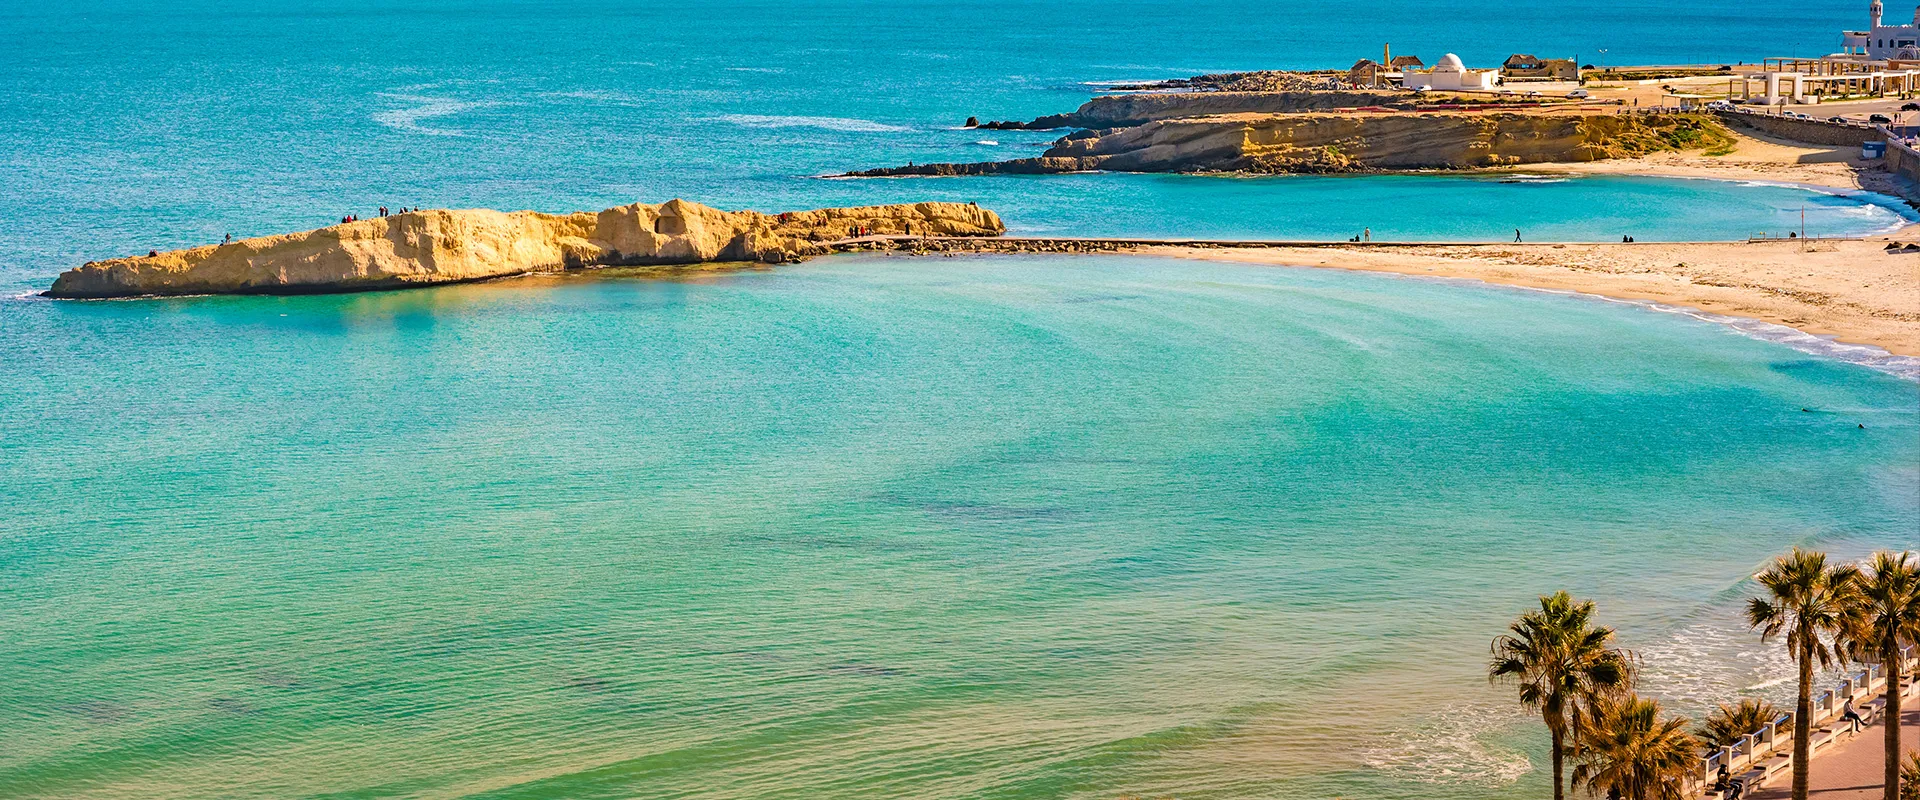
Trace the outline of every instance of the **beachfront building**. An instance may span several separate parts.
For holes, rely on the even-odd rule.
[[[1578,80],[1578,73],[1575,61],[1571,59],[1542,59],[1530,54],[1513,54],[1504,62],[1500,71],[1504,79]]]
[[[1356,86],[1386,86],[1398,84],[1406,72],[1423,69],[1425,65],[1418,56],[1392,56],[1388,64],[1384,65],[1371,59],[1361,59],[1348,70],[1348,82]]]
[[[1882,0],[1872,0],[1869,9],[1869,26],[1866,31],[1843,31],[1842,52],[1837,55],[1862,56],[1869,60],[1920,60],[1920,8],[1915,9],[1913,25],[1884,25]]]
[[[1441,91],[1491,91],[1500,83],[1501,75],[1500,70],[1468,70],[1456,54],[1448,53],[1440,58],[1431,70],[1404,72],[1403,85],[1409,89],[1423,89]]]

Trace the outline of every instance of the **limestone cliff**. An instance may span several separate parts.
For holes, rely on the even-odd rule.
[[[1690,115],[1629,115],[1554,113],[1356,113],[1238,114],[1160,120],[1118,129],[1076,132],[1060,139],[1039,158],[971,164],[932,164],[852,173],[858,176],[899,175],[951,175],[1066,172],[1070,171],[1312,173],[1475,168],[1530,163],[1584,161],[1644,154],[1661,150],[1695,149],[1730,140],[1723,128],[1709,117]]]
[[[772,215],[749,211],[727,212],[679,199],[656,205],[634,204],[600,211],[556,215],[530,211],[428,210],[352,222],[311,231],[240,240],[225,244],[93,262],[60,274],[47,294],[60,299],[220,293],[299,293],[373,290],[475,280],[524,273],[605,266],[740,261],[786,262],[828,252],[827,242],[843,238],[856,226],[878,234],[989,236],[1005,232],[997,215],[969,203],[929,203],[815,210]]]
[[[1138,125],[1153,121],[1177,118],[1242,113],[1286,113],[1370,107],[1412,108],[1418,97],[1403,91],[1357,89],[1329,91],[1146,93],[1101,96],[1091,99],[1073,112],[1040,117],[1030,122],[989,122],[979,127],[999,129],[1026,129],[1041,130],[1067,128],[1099,129]]]

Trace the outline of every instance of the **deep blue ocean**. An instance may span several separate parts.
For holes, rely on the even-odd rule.
[[[1920,382],[1836,358],[1782,331],[1591,298],[1386,275],[1123,257],[852,257],[667,280],[620,271],[358,295],[61,302],[29,297],[61,270],[93,258],[318,226],[380,205],[575,210],[675,197],[766,210],[932,199],[978,200],[1023,232],[1341,239],[1361,229],[1398,238],[1731,239],[1763,231],[1864,232],[1905,218],[1894,202],[1773,185],[1637,178],[1059,176],[835,181],[815,176],[877,165],[1028,156],[1051,134],[959,130],[964,118],[1017,119],[1071,109],[1104,83],[1257,68],[1344,66],[1381,49],[1488,64],[1517,51],[1618,64],[1828,53],[1865,4],[1267,3],[584,2],[34,3],[0,4],[0,798],[1535,798],[1547,795],[1544,730],[1483,676],[1487,641],[1537,594],[1563,588],[1593,599],[1647,666],[1642,689],[1687,715],[1747,693],[1779,697],[1789,665],[1737,621],[1754,566],[1793,543],[1846,556],[1920,543]]]

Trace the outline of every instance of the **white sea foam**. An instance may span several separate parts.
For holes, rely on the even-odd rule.
[[[1632,300],[1601,297],[1604,301],[1637,305],[1657,311],[1678,314],[1723,325],[1751,338],[1782,344],[1804,353],[1830,358],[1887,372],[1909,380],[1920,381],[1920,357],[1896,355],[1876,346],[1838,342],[1829,337],[1815,335],[1786,326],[1752,319],[1716,314],[1695,309],[1642,300]]]
[[[863,119],[828,117],[756,115],[732,114],[715,118],[721,121],[745,127],[774,129],[804,127],[849,132],[904,132],[912,129]]]
[[[1747,337],[1781,344],[1807,354],[1833,359],[1881,371],[1909,380],[1920,382],[1920,357],[1896,355],[1876,346],[1840,342],[1783,325],[1747,318],[1724,315],[1647,300],[1616,298],[1576,291],[1492,284],[1472,278],[1433,277],[1417,276],[1421,279],[1497,286],[1504,288],[1578,297],[1596,301],[1632,305],[1659,312],[1677,314],[1721,325]]]
[[[1362,763],[1404,779],[1425,783],[1446,784],[1470,783],[1494,786],[1509,784],[1533,769],[1527,754],[1488,743],[1489,736],[1524,721],[1518,712],[1469,704],[1446,709],[1402,729],[1388,731],[1384,737],[1390,744],[1360,753]]]
[[[973,144],[987,146],[997,146],[1001,143],[996,140],[978,140]]]
[[[465,134],[461,131],[447,128],[431,127],[421,124],[425,120],[449,116],[471,109],[496,105],[490,102],[473,102],[406,94],[385,94],[381,96],[416,104],[414,107],[388,110],[372,114],[372,120],[394,129],[408,132],[440,136],[460,136]]]

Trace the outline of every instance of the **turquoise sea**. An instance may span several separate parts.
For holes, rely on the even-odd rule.
[[[852,181],[812,177],[853,167],[1031,154],[1047,134],[956,130],[964,117],[1022,118],[1071,108],[1099,83],[1223,70],[1345,64],[1379,49],[1493,61],[1514,50],[1648,63],[1824,52],[1860,14],[1838,4],[1771,9],[1718,0],[1687,5],[1407,4],[1334,15],[1314,4],[738,2],[617,6],[571,2],[16,3],[0,18],[0,797],[1051,798],[1525,798],[1545,795],[1544,734],[1482,677],[1487,641],[1536,594],[1563,587],[1594,599],[1648,665],[1647,689],[1687,713],[1744,692],[1779,693],[1786,664],[1736,622],[1750,570],[1791,543],[1848,555],[1920,543],[1920,388],[1913,363],[1879,360],[1780,329],[1595,298],[1397,276],[1124,257],[836,257],[775,269],[674,277],[616,271],[365,295],[58,302],[30,297],[60,270],[90,258],[312,226],[380,204],[574,209],[677,196],[761,210],[930,198],[977,200],[1029,232],[1297,238],[1405,238],[1714,239],[1807,226],[1828,234],[1882,229],[1911,214],[1890,201],[1779,186],[1650,179],[1055,177]]]

